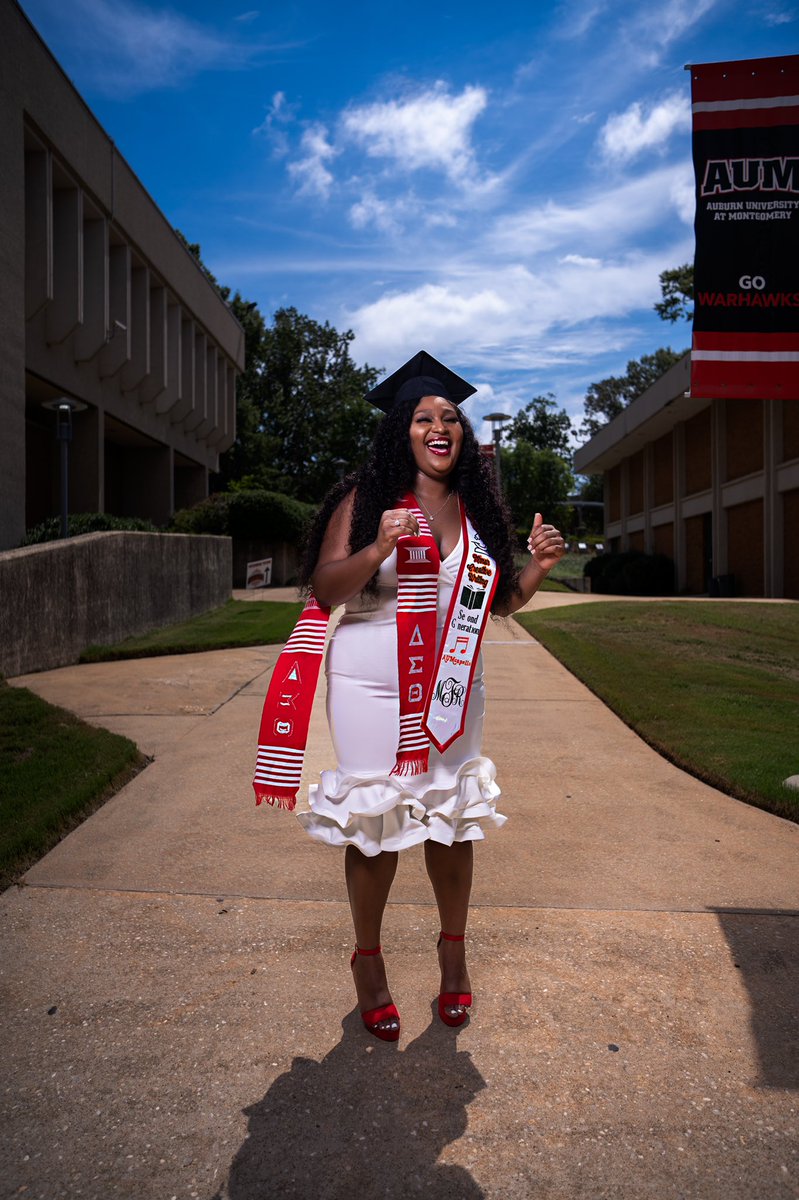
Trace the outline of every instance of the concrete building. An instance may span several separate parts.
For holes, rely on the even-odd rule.
[[[678,591],[688,593],[731,592],[738,596],[799,598],[799,401],[703,398],[690,396],[690,353],[686,355],[575,454],[575,469],[582,474],[603,474],[605,486],[605,537],[608,550],[638,550],[669,555],[676,564]]]
[[[0,550],[18,545],[26,528],[59,511],[59,474],[54,412],[45,406],[63,396],[75,404],[70,460],[70,511],[97,511],[145,517],[164,525],[173,511],[208,495],[208,476],[235,435],[235,379],[245,363],[243,330],[13,0],[0,0],[0,445]]]

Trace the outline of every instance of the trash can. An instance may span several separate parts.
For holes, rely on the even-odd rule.
[[[733,574],[723,574],[711,578],[710,596],[716,598],[733,598],[735,595],[735,578]]]

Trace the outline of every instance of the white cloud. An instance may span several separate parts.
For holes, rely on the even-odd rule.
[[[695,214],[695,189],[693,172],[690,164],[686,163],[682,172],[674,179],[670,191],[670,199],[681,221],[689,225],[693,225]]]
[[[663,0],[657,5],[646,4],[638,8],[631,17],[622,24],[621,35],[628,51],[639,66],[655,66],[659,64],[665,51],[718,5],[719,0]]]
[[[688,132],[691,127],[691,112],[688,97],[680,92],[674,92],[648,107],[638,101],[633,102],[624,112],[610,115],[599,134],[600,149],[604,158],[609,162],[627,163],[646,150],[662,150],[674,132]]]
[[[775,6],[763,13],[763,18],[767,26],[775,27],[785,24],[793,23],[797,18],[797,14],[796,9],[782,6]]]
[[[317,196],[325,200],[329,197],[333,182],[333,176],[327,165],[336,155],[338,151],[327,141],[327,131],[323,125],[317,124],[307,128],[302,135],[301,144],[302,157],[288,164],[288,173],[296,184],[298,195]]]
[[[150,7],[130,0],[73,0],[69,6],[48,1],[45,6],[54,22],[61,28],[65,44],[72,46],[81,59],[81,78],[91,79],[95,86],[116,96],[130,96],[148,91],[181,86],[188,80],[206,70],[237,70],[249,67],[266,46],[251,38],[225,36],[171,9]]]
[[[285,129],[295,118],[296,108],[288,103],[284,91],[277,91],[273,96],[265,117],[261,124],[251,130],[254,136],[263,135],[270,144],[274,158],[282,158],[287,156],[289,152],[289,140]]]
[[[484,88],[468,86],[458,95],[452,95],[442,82],[432,87],[404,98],[351,107],[344,112],[341,122],[344,134],[362,147],[370,157],[388,159],[396,166],[409,170],[433,169],[441,171],[454,180],[460,180],[474,168],[474,152],[471,142],[472,126],[487,105],[488,96]]]
[[[673,215],[675,202],[671,193],[675,183],[685,179],[685,166],[662,167],[640,178],[602,189],[588,190],[574,197],[571,203],[550,200],[499,219],[487,236],[488,247],[494,252],[509,256],[520,255],[528,262],[534,255],[562,250],[566,253],[604,256],[625,246],[646,232],[659,229]]]
[[[557,31],[557,36],[565,40],[570,40],[582,38],[593,27],[595,23],[605,12],[607,8],[606,0],[569,0],[560,7],[560,21]]]
[[[433,352],[457,357],[463,364],[491,365],[494,370],[532,370],[554,362],[586,358],[607,342],[607,334],[597,335],[596,325],[652,305],[658,297],[658,273],[673,263],[670,254],[633,254],[598,267],[593,263],[544,264],[537,272],[516,261],[496,269],[477,268],[471,273],[445,274],[441,281],[389,294],[346,314],[347,323],[356,332],[358,353],[361,357],[391,361],[424,345]]]
[[[393,234],[399,232],[401,225],[397,218],[401,207],[389,203],[380,199],[371,191],[366,191],[358,202],[352,205],[350,211],[350,219],[354,229],[364,229],[371,225],[382,232]]]
[[[562,264],[569,264],[577,266],[597,268],[602,265],[601,259],[575,254],[568,254],[557,260]]]
[[[252,130],[252,134],[271,134],[274,126],[277,122],[283,122],[290,119],[290,114],[286,104],[285,92],[278,91],[273,96],[264,120]]]

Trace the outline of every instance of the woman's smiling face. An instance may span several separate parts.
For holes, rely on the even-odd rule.
[[[463,432],[457,409],[450,401],[438,396],[426,396],[421,399],[412,415],[409,433],[412,451],[418,470],[431,478],[445,478],[453,469],[461,450],[463,438]]]

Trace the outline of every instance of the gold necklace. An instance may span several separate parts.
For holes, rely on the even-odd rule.
[[[433,523],[437,516],[441,513],[448,503],[454,493],[453,491],[450,491],[445,501],[435,513],[431,513],[418,496],[414,493],[417,502],[423,510],[431,524]]]

